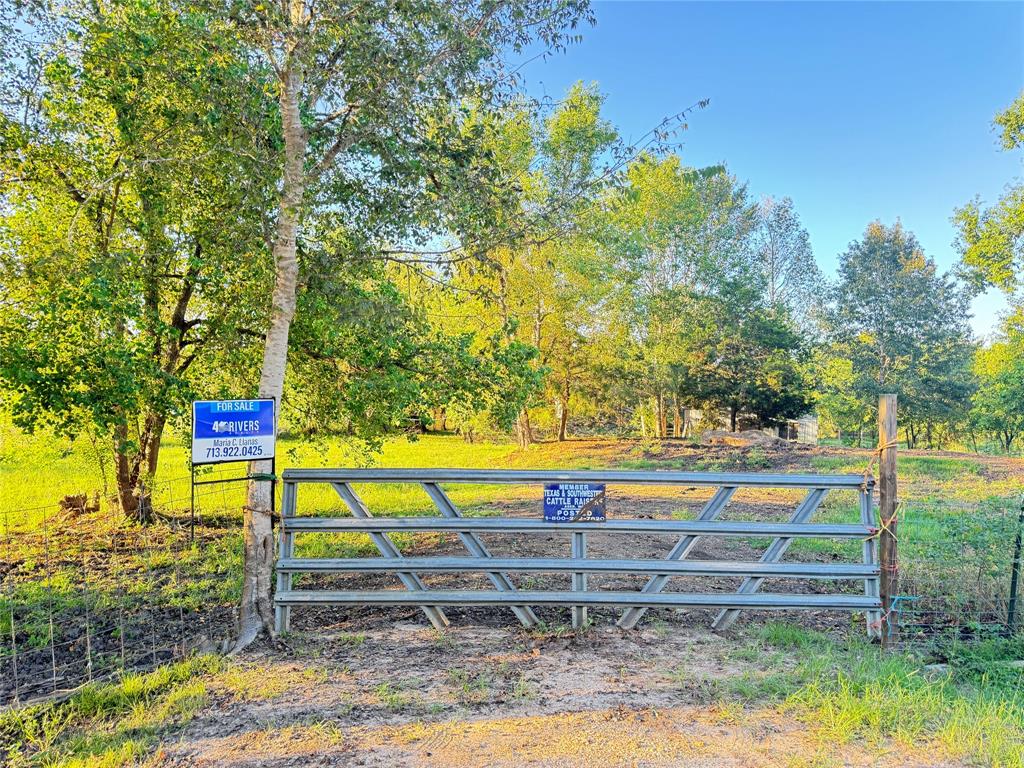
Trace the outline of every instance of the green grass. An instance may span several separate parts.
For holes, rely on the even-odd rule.
[[[410,681],[399,681],[397,682],[384,682],[375,687],[373,691],[375,696],[382,707],[390,713],[398,713],[418,705],[418,699],[411,693],[406,691]]]
[[[947,481],[955,479],[976,478],[981,476],[983,468],[981,463],[968,457],[928,456],[916,456],[898,455],[898,466],[900,475],[910,482],[926,479],[941,481]],[[813,456],[810,460],[812,467],[821,472],[845,474],[850,473],[862,473],[868,464],[866,457],[832,456]]]
[[[954,645],[943,650],[950,663],[951,674],[931,679],[924,674],[922,657],[883,653],[879,648],[856,640],[843,644],[803,628],[773,622],[755,630],[749,657],[768,656],[774,651],[785,650],[789,658],[799,658],[793,666],[779,670],[749,673],[720,685],[720,693],[735,701],[771,703],[804,720],[823,743],[842,744],[858,740],[871,743],[887,737],[915,747],[933,745],[951,758],[965,758],[976,764],[1004,768],[1024,767],[1024,671],[1005,665],[1004,660],[1024,657],[1024,640],[992,640],[980,646]]]
[[[52,519],[58,500],[68,495],[98,491],[109,495],[113,490],[108,454],[82,439],[72,442],[45,432],[28,436],[0,419],[0,487],[5,488],[0,500],[0,528],[32,527],[41,524],[47,515]],[[441,467],[486,468],[518,465],[531,454],[520,454],[513,443],[469,443],[450,435],[425,435],[414,441],[401,436],[386,442],[381,454],[367,455],[357,446],[338,438],[323,442],[286,436],[278,438],[277,472],[292,467],[364,466],[370,461],[381,467]],[[187,450],[178,439],[169,435],[162,443],[159,469],[154,486],[154,503],[160,510],[185,510],[189,507],[190,487]],[[424,492],[409,493],[409,485],[383,484],[357,489],[373,510],[405,514],[425,513],[434,507]],[[240,508],[243,498],[243,483],[200,487],[199,509]],[[343,504],[328,486],[303,486],[299,501],[305,511],[331,512],[343,509]],[[506,498],[516,490],[500,486],[462,486],[451,489],[451,497],[457,503]],[[243,474],[243,464],[204,469],[205,473]]]
[[[761,447],[705,455],[674,442],[671,451],[658,441],[607,443],[601,448],[581,442],[537,445],[523,452],[510,442],[485,442],[470,444],[452,435],[428,434],[413,440],[401,436],[386,441],[380,454],[367,455],[359,445],[337,438],[319,440],[282,436],[278,443],[278,472],[291,467],[365,466],[369,463],[384,467],[539,468],[582,469],[613,467],[628,469],[674,469],[694,471],[763,471],[771,466],[771,454]],[[26,435],[0,419],[0,519],[0,528],[36,527],[48,517],[52,524],[56,504],[64,495],[113,491],[108,452],[82,439],[73,442],[45,433]],[[901,496],[906,500],[931,498],[972,500],[1024,490],[1024,477],[986,478],[983,463],[971,457],[900,455]],[[179,439],[169,433],[162,444],[160,467],[154,486],[154,501],[159,510],[182,512],[188,508],[190,492],[187,453]],[[410,515],[431,513],[433,504],[420,489],[401,484],[373,484],[356,488],[374,513]],[[527,487],[457,485],[448,489],[454,502],[472,513],[495,501],[531,499],[535,490]],[[244,483],[200,487],[200,515],[219,509],[239,510],[243,501]],[[299,493],[299,510],[305,514],[333,514],[345,508],[330,486],[304,484]],[[866,456],[813,456],[808,457],[811,471],[833,473],[860,473],[868,465]],[[223,465],[202,471],[241,475],[243,465]],[[682,455],[672,452],[682,446],[689,452]]]
[[[179,663],[163,666],[147,674],[128,674],[115,683],[87,685],[66,700],[8,710],[0,714],[0,752],[12,768],[24,766],[103,766],[107,768],[134,765],[154,748],[164,734],[187,723],[207,701],[207,685],[211,675],[223,669],[226,662],[215,656],[198,656]]]
[[[900,497],[904,502],[971,504],[1021,494],[1024,490],[1024,472],[1014,471],[1004,466],[993,473],[993,467],[972,455],[956,456],[934,456],[908,455],[900,453],[897,460]],[[867,454],[860,456],[828,456],[816,455],[809,458],[812,471],[837,474],[863,473],[869,462]],[[872,469],[877,478],[877,464]]]

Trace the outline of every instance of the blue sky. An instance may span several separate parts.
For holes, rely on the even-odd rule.
[[[606,98],[605,114],[627,138],[638,138],[665,117],[705,97],[710,107],[691,116],[680,153],[688,165],[700,166],[723,162],[748,185],[753,195],[791,196],[811,238],[819,265],[831,275],[839,254],[876,218],[890,224],[898,218],[917,235],[926,253],[945,269],[956,261],[952,210],[977,195],[991,202],[1022,170],[1021,155],[1001,151],[990,120],[1024,88],[1024,3],[596,2],[597,26],[583,29],[584,40],[562,54],[529,63],[522,69],[528,93],[559,98],[573,81],[597,81]],[[979,334],[989,333],[1005,303],[996,292],[975,301],[973,325]]]

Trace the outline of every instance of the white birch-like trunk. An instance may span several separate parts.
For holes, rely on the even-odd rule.
[[[270,324],[266,335],[258,397],[276,399],[279,414],[287,362],[289,330],[295,313],[298,275],[297,236],[304,190],[304,164],[307,140],[300,118],[299,104],[303,82],[301,70],[293,56],[282,74],[280,99],[285,149],[285,162],[273,251],[275,274]],[[266,481],[250,481],[244,511],[244,563],[242,593],[236,650],[250,644],[263,630],[272,635],[274,614],[272,591],[274,558],[271,483]],[[250,474],[271,472],[271,462],[266,460],[250,463]]]

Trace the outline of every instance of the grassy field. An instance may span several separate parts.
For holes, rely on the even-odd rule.
[[[537,444],[522,452],[511,442],[466,442],[455,436],[430,434],[415,439],[395,438],[385,443],[381,452],[370,455],[342,440],[310,441],[284,436],[278,441],[278,472],[291,467],[336,467],[357,466],[414,467],[594,469],[611,468],[710,472],[733,471],[772,471],[862,474],[869,463],[869,450],[828,448],[788,452],[780,457],[758,447],[747,449],[711,449],[683,441],[597,439]],[[24,435],[8,424],[0,424],[0,512],[11,527],[22,527],[40,520],[41,510],[52,509],[63,496],[73,494],[112,493],[108,456],[83,439],[73,442],[46,434]],[[906,501],[977,501],[1024,492],[1024,461],[962,454],[931,454],[920,451],[900,454],[901,497]],[[153,487],[157,507],[181,509],[189,504],[188,453],[180,442],[170,437],[162,444],[160,468]],[[406,488],[384,485],[368,490],[367,502],[396,513],[428,509],[428,499],[403,492]],[[459,502],[478,504],[528,490],[495,486],[452,489]],[[303,499],[309,510],[330,511],[342,509],[339,501],[330,489],[308,488]],[[243,497],[237,487],[226,485],[205,490],[207,507],[238,505]],[[241,474],[243,465],[222,465],[203,469],[203,477]]]

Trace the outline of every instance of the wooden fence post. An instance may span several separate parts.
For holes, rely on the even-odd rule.
[[[878,418],[879,440],[879,513],[881,530],[879,536],[880,592],[883,621],[881,637],[883,647],[890,647],[896,644],[898,633],[898,615],[891,610],[899,589],[897,522],[897,396],[893,394],[882,394],[879,399]]]

